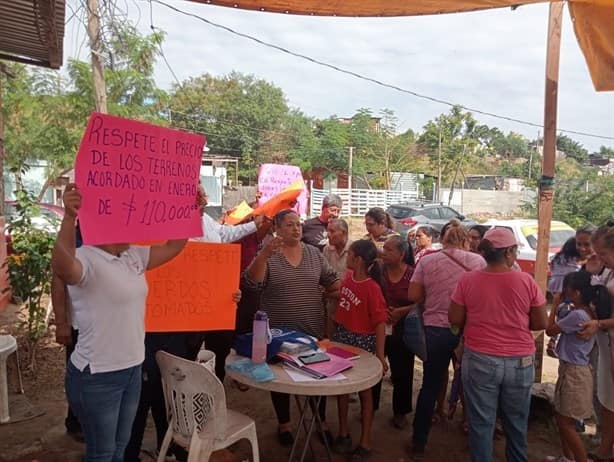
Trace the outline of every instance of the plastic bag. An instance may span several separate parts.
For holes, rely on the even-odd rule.
[[[275,379],[275,375],[266,363],[254,363],[248,358],[244,358],[226,365],[226,368],[231,371],[237,372],[247,377],[254,382],[268,382]]]
[[[316,339],[304,333],[293,330],[282,328],[270,328],[271,340],[267,348],[267,361],[270,362],[280,350],[283,344],[295,344],[303,346],[307,349],[318,350]],[[249,333],[236,336],[234,345],[236,351],[239,355],[252,358],[252,334]]]

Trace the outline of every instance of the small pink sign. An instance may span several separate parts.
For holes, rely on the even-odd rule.
[[[258,190],[262,195],[258,202],[259,206],[265,203],[297,180],[304,181],[299,167],[292,165],[270,164],[262,164],[259,169],[258,182]],[[305,214],[307,210],[308,193],[305,187],[297,199],[298,203],[295,209],[299,214]]]
[[[84,243],[89,245],[187,238],[202,235],[201,219],[196,203],[196,197],[202,154],[206,139],[202,136],[100,113],[91,113],[76,159],[75,181],[83,197],[79,217]]]

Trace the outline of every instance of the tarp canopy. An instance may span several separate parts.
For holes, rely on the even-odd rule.
[[[522,4],[541,3],[548,0],[191,0],[196,2],[236,8],[281,13],[303,15],[369,17],[407,16],[463,12],[494,8],[518,6]],[[577,39],[584,54],[596,91],[614,91],[614,0],[568,0]]]

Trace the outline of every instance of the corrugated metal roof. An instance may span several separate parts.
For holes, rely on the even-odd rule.
[[[65,12],[65,0],[0,0],[0,58],[53,68],[58,68],[62,65]]]

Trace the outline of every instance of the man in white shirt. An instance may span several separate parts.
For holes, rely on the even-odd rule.
[[[199,196],[199,204],[202,218],[203,236],[191,239],[193,241],[205,242],[224,243],[236,242],[246,236],[255,232],[262,222],[263,217],[257,215],[252,222],[247,223],[234,226],[221,224],[215,220],[209,215],[204,210],[207,205],[207,195],[202,185],[199,185],[199,190],[201,193]]]

